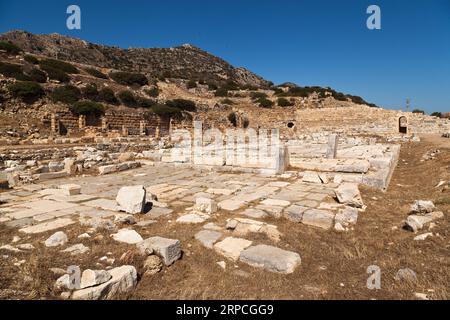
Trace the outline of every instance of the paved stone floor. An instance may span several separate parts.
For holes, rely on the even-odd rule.
[[[288,172],[281,176],[265,176],[249,173],[228,173],[182,165],[159,163],[115,174],[99,176],[81,176],[59,179],[31,185],[0,194],[0,221],[18,229],[18,233],[33,234],[63,229],[67,226],[93,218],[107,219],[121,217],[115,197],[122,186],[143,185],[147,191],[147,202],[153,204],[148,207],[145,215],[140,215],[138,225],[143,226],[150,223],[168,223],[166,219],[161,218],[176,219],[176,223],[203,224],[203,230],[194,236],[205,246],[205,250],[212,249],[229,259],[242,261],[256,267],[261,267],[273,272],[290,273],[300,261],[299,253],[285,251],[271,246],[251,247],[252,242],[244,238],[250,232],[263,233],[276,242],[282,236],[278,231],[276,225],[264,222],[265,218],[288,219],[294,224],[299,222],[319,228],[328,229],[334,227],[334,217],[344,206],[333,199],[338,183],[306,183],[294,172]],[[59,186],[67,184],[80,185],[81,194],[68,195]],[[211,205],[208,210],[198,209],[195,203],[200,199],[211,199]],[[216,225],[217,216],[227,215],[227,225]],[[241,258],[241,251],[252,248],[245,255]],[[231,237],[225,235],[224,231],[232,231]]]

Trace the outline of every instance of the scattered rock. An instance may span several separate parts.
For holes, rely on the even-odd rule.
[[[415,241],[421,241],[425,240],[429,237],[433,236],[433,233],[429,232],[431,233],[426,233],[419,235],[415,237],[414,238]]]
[[[110,300],[120,295],[122,297],[123,295],[130,294],[134,289],[137,283],[137,273],[134,266],[125,265],[120,267],[114,268],[108,271],[111,277],[108,281],[99,285],[78,290],[75,290],[72,295],[72,299],[77,300]]]
[[[205,220],[205,218],[195,213],[190,213],[192,214],[188,214],[180,216],[176,221],[176,222],[181,223],[190,224],[194,224],[203,223]]]
[[[339,202],[350,206],[358,208],[362,208],[363,207],[363,203],[357,184],[351,183],[342,183],[335,191],[336,196]]]
[[[46,240],[45,241],[45,246],[48,247],[54,247],[63,245],[67,243],[68,242],[68,238],[66,234],[64,232],[60,231],[59,231],[55,233]]]
[[[68,253],[69,253],[72,255],[77,255],[85,253],[90,249],[82,244],[76,244],[72,246],[68,248],[67,248],[61,252]]]
[[[217,231],[207,230],[201,230],[203,231],[199,231],[195,236],[195,240],[196,239],[202,243],[202,245],[210,249],[212,249],[214,244],[215,243],[222,237],[222,233]]]
[[[80,284],[80,288],[78,289],[82,289],[98,285],[106,282],[111,279],[111,276],[108,271],[102,270],[96,270],[86,269],[88,270],[84,270],[81,276]]]
[[[435,210],[435,206],[433,202],[431,201],[420,200],[416,200],[412,206],[411,204],[411,212],[414,213],[429,213],[434,211]]]
[[[240,261],[241,261],[250,265],[258,268],[262,268],[272,272],[287,274],[294,272],[295,268],[301,263],[301,259],[299,254],[292,252],[280,249],[276,247],[265,245],[259,245],[255,246],[252,246],[242,251],[240,255]]]
[[[217,212],[217,206],[216,202],[212,199],[204,197],[198,197],[194,206],[194,211],[207,214],[211,214]]]
[[[122,187],[119,191],[116,200],[119,206],[120,210],[124,211],[130,214],[134,214],[143,213],[146,201],[146,190],[144,186],[140,185],[136,186],[130,186]]]
[[[165,238],[157,236],[156,237],[152,237],[142,241],[142,242],[137,245],[138,250],[142,254],[147,254],[150,250],[150,249],[163,259],[165,265],[170,265],[181,257],[181,248],[179,240]]]
[[[221,261],[217,262],[217,264],[218,265],[224,270],[226,269],[226,265],[225,261]]]
[[[63,194],[68,196],[77,195],[81,193],[81,188],[79,185],[73,184],[63,184],[65,185],[60,185],[59,188],[60,189],[62,190]]]
[[[142,241],[143,241],[143,239],[135,230],[129,229],[120,229],[118,232],[112,235],[113,239],[117,241],[126,243],[131,244],[136,244]]]
[[[145,261],[144,266],[144,275],[153,275],[161,271],[162,267],[162,262],[160,258],[158,256],[154,255],[150,255]]]
[[[403,269],[399,269],[395,277],[396,282],[397,281],[401,281],[416,282],[417,280],[417,276],[415,272],[411,269],[409,268],[405,268]]]

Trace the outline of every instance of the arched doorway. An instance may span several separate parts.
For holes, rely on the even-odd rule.
[[[403,116],[399,118],[399,133],[406,134],[407,134],[407,118],[404,116]]]

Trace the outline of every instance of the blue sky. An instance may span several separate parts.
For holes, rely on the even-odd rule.
[[[38,1],[0,0],[0,33],[19,28],[35,33],[58,33],[78,37],[95,43],[127,47],[167,47],[190,43],[223,58],[236,66],[243,66],[275,83],[290,81],[303,85],[329,86],[346,93],[357,95],[386,108],[399,108],[404,106],[406,98],[411,98],[412,108],[419,107],[429,112],[438,111],[450,111],[450,0],[256,0],[219,0],[112,1],[42,0]],[[66,25],[66,7],[71,4],[80,5],[82,14],[82,30],[67,30]],[[372,4],[380,5],[382,30],[367,30],[366,25],[366,8]]]

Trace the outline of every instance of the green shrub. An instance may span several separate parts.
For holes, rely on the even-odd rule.
[[[208,89],[211,91],[214,91],[218,89],[218,86],[217,85],[213,83],[209,83],[208,85]]]
[[[197,84],[195,80],[191,80],[189,81],[188,81],[187,85],[187,89],[189,89],[196,88],[197,86]]]
[[[282,107],[286,107],[293,106],[294,104],[293,102],[284,98],[278,98],[277,102],[278,106]]]
[[[47,81],[47,77],[46,73],[36,68],[34,68],[29,72],[29,76],[33,81],[41,83],[45,83]]]
[[[273,101],[270,100],[266,98],[261,98],[256,101],[259,105],[261,107],[266,108],[270,108],[274,105]]]
[[[156,104],[151,107],[151,111],[159,116],[164,116],[177,117],[181,116],[181,110],[177,108],[168,106],[164,104]]]
[[[442,113],[440,112],[435,112],[431,113],[431,117],[432,116],[440,118],[442,117]]]
[[[11,77],[21,81],[29,81],[32,79],[31,78],[24,74],[22,70],[22,66],[16,64],[2,63],[0,61],[0,74],[2,74],[6,77]]]
[[[414,113],[421,114],[425,114],[425,112],[423,110],[419,109],[415,109],[411,112]]]
[[[104,79],[108,79],[108,76],[103,73],[100,71],[94,68],[86,68],[85,71],[89,74],[97,78]]]
[[[230,122],[235,127],[237,127],[237,116],[235,112],[233,112],[229,114],[228,117],[227,117]]]
[[[273,90],[275,95],[279,95],[284,93],[284,92],[281,88],[275,87],[271,89]]]
[[[9,90],[12,96],[17,98],[21,98],[24,102],[33,102],[46,94],[43,89],[38,83],[29,81],[24,81],[22,82],[17,82],[9,86]]]
[[[29,54],[25,55],[24,56],[24,60],[29,63],[34,64],[38,64],[39,62],[39,60],[35,57],[31,55],[27,55]]]
[[[87,100],[83,101],[81,101],[77,102],[70,106],[70,109],[73,114],[78,115],[87,115],[100,116],[104,114],[105,110],[104,106],[100,103],[95,102]]]
[[[143,108],[150,108],[157,103],[154,100],[142,97],[137,97],[136,102],[137,100],[137,106]]]
[[[109,88],[103,88],[99,91],[98,96],[98,100],[111,104],[117,104],[118,102],[113,90]]]
[[[158,87],[154,87],[150,89],[145,89],[144,92],[150,97],[151,97],[155,98],[159,96],[160,91]]]
[[[82,93],[85,98],[91,100],[97,100],[99,93],[96,84],[88,84],[82,89]]]
[[[120,84],[125,85],[135,85],[142,86],[148,84],[148,80],[146,76],[142,74],[138,73],[120,72],[111,72],[109,75],[114,81]]]
[[[192,112],[196,111],[196,105],[194,101],[183,99],[173,99],[175,100],[170,100],[166,102],[166,105],[170,107],[179,108],[177,109],[188,111],[192,111]]]
[[[221,99],[221,103],[228,105],[233,105],[236,103],[232,100],[227,98],[222,100]]]
[[[239,90],[239,85],[235,82],[231,80],[229,80],[221,87],[229,91],[234,91]]]
[[[124,90],[120,92],[119,92],[117,96],[124,105],[130,107],[135,107],[137,106],[137,102],[135,98],[133,93],[129,90]]]
[[[79,73],[78,69],[70,63],[59,60],[51,59],[44,59],[39,62],[41,69],[48,68],[56,69],[69,74],[75,74]]]
[[[17,46],[9,42],[0,41],[0,50],[4,50],[9,54],[19,54],[22,50]]]
[[[80,99],[81,95],[81,94],[80,90],[76,87],[71,85],[64,85],[66,86],[62,86],[55,88],[51,94],[51,99],[55,102],[60,102],[68,104],[72,104],[76,102]]]
[[[227,97],[228,95],[228,90],[224,88],[218,88],[215,92],[215,96],[218,97]]]
[[[248,128],[249,124],[249,122],[248,118],[244,118],[243,121],[243,126],[244,128]]]
[[[250,96],[252,100],[256,100],[264,98],[267,98],[267,94],[263,92],[251,92]]]
[[[70,78],[68,74],[61,70],[57,69],[47,66],[41,66],[41,69],[45,71],[50,79],[59,81],[64,83],[70,81]]]

